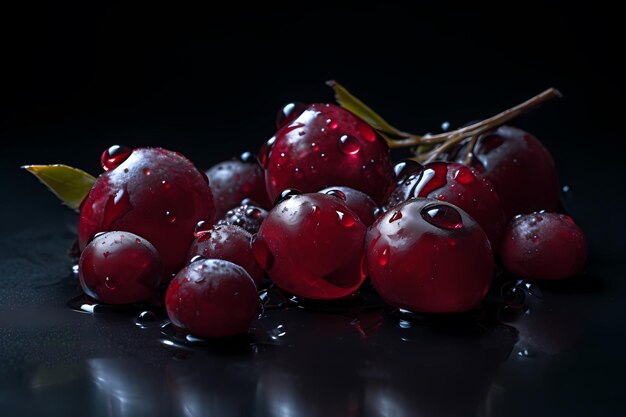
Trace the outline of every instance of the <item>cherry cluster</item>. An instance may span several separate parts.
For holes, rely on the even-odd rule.
[[[239,158],[219,163],[202,173],[183,155],[160,148],[129,148],[114,145],[101,156],[103,171],[80,206],[79,244],[82,251],[79,264],[80,283],[86,294],[104,303],[120,304],[147,301],[165,287],[165,307],[172,323],[200,337],[219,337],[245,332],[259,310],[258,288],[269,280],[287,294],[306,299],[337,299],[354,294],[368,277],[384,301],[393,307],[424,313],[467,312],[480,304],[492,284],[496,262],[517,276],[530,279],[562,279],[582,271],[587,251],[584,235],[569,216],[561,212],[557,174],[550,152],[530,133],[502,124],[508,117],[496,117],[446,134],[397,137],[338,105],[290,103],[278,113],[276,134],[260,147],[258,157],[248,151]],[[393,165],[390,148],[406,147],[419,151]]]

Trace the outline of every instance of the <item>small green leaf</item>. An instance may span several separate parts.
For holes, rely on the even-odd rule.
[[[79,169],[64,165],[57,164],[53,165],[28,165],[21,167],[31,173],[61,200],[64,204],[76,211],[89,192],[96,180],[96,178],[85,172]]]
[[[340,106],[348,110],[361,118],[386,137],[388,136],[384,134],[402,137],[406,136],[406,133],[400,131],[388,123],[384,119],[368,106],[360,100],[354,96],[342,86],[336,82],[331,80],[325,83],[334,90],[336,99]]]

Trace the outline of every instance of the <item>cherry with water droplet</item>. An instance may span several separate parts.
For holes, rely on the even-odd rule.
[[[451,204],[432,199],[417,198],[406,201],[380,217],[368,230],[366,248],[366,265],[375,288],[386,302],[392,306],[416,312],[435,313],[449,313],[466,311],[476,307],[485,296],[492,280],[493,258],[489,241],[483,230],[466,212]]]
[[[175,326],[186,330],[198,337],[223,337],[247,332],[250,324],[257,314],[259,303],[256,286],[254,282],[245,269],[229,261],[213,259],[208,259],[195,262],[182,269],[169,284],[165,298],[167,315]]]
[[[252,244],[254,254],[257,261],[266,271],[278,287],[296,296],[313,299],[334,299],[344,297],[354,292],[364,280],[366,275],[361,267],[363,256],[366,227],[341,199],[321,193],[312,193],[292,196],[276,205],[263,223]]]
[[[141,237],[128,232],[113,231],[99,235],[90,242],[82,252],[79,262],[79,278],[82,289],[89,296],[104,303],[113,304],[126,304],[144,301],[155,294],[164,276],[164,270],[159,254],[153,245]]]

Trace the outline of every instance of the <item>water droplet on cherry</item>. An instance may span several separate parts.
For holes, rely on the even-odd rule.
[[[339,138],[338,146],[339,150],[346,155],[354,155],[358,153],[360,149],[359,143],[357,139],[350,135],[344,135]]]
[[[421,211],[422,218],[432,225],[443,229],[452,230],[462,229],[463,225],[462,219],[460,213],[454,208],[450,206],[441,204],[437,204],[435,205],[431,205],[424,207]]]
[[[114,169],[125,161],[129,157],[132,152],[132,149],[128,147],[120,145],[113,145],[104,151],[101,156],[101,165],[104,171],[108,171]]]
[[[342,212],[343,211],[336,211],[339,220],[343,227],[351,227],[355,224],[355,220],[353,216],[351,214]]]
[[[275,200],[274,205],[276,205],[284,201],[293,197],[301,194],[301,192],[297,190],[293,189],[285,189],[279,194]]]
[[[164,180],[163,179],[162,183],[164,190],[167,190],[171,189],[171,185],[168,181]]]
[[[334,189],[326,192],[326,194],[340,199],[344,201],[348,200],[347,199],[346,195],[342,191]]]
[[[378,257],[378,261],[379,265],[383,267],[387,265],[389,261],[390,253],[389,247],[385,247],[379,254]]]
[[[374,142],[376,139],[376,135],[373,129],[369,125],[365,123],[362,123],[358,125],[358,130],[362,137],[369,142]]]
[[[203,260],[207,259],[207,258],[201,255],[195,255],[189,260],[189,264],[193,263],[200,260]]]
[[[149,176],[150,176],[152,172],[151,171],[149,168],[144,168],[143,171],[144,175]]]
[[[137,321],[142,322],[151,322],[156,321],[156,315],[151,311],[142,311],[136,316]]]
[[[463,184],[469,184],[475,181],[475,177],[470,168],[469,168],[465,166],[461,166],[454,174],[453,177],[458,183]]]
[[[168,211],[166,211],[165,214],[166,218],[169,223],[173,223],[176,222],[176,217],[172,212]]]
[[[108,277],[105,277],[104,283],[107,288],[111,290],[115,290],[116,289],[116,285],[114,280],[110,277],[106,276]]]
[[[258,155],[258,159],[260,164],[263,168],[267,168],[267,164],[271,156],[271,152],[274,145],[276,141],[276,137],[274,136],[261,146]]]

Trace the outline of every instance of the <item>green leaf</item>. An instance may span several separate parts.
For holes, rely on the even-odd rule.
[[[354,96],[342,86],[336,82],[331,80],[325,83],[334,90],[336,99],[340,106],[348,110],[361,118],[382,134],[388,134],[402,137],[406,136],[406,133],[400,131],[388,123],[384,119],[368,106],[360,100]]]
[[[96,178],[85,172],[79,169],[64,165],[56,164],[54,165],[30,165],[22,166],[22,168],[30,172],[62,201],[66,205],[76,211],[89,192],[96,180]]]

